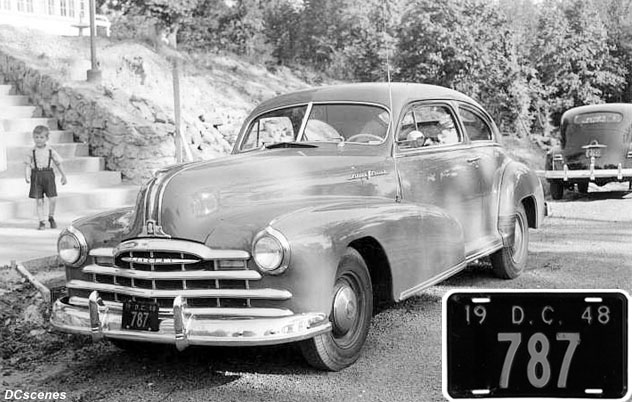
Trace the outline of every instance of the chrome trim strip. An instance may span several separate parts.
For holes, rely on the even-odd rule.
[[[486,256],[502,248],[503,244],[502,240],[496,240],[478,251],[466,257],[466,263],[470,263],[478,259]]]
[[[188,307],[187,310],[191,315],[200,316],[229,317],[281,317],[290,316],[294,314],[290,309],[273,308],[245,307],[244,308],[214,307]],[[89,305],[89,299],[76,296],[73,296],[68,299],[68,304],[75,306],[87,308]],[[102,301],[109,311],[116,312],[121,312],[123,307],[123,303],[110,301]],[[173,308],[159,308],[159,315],[162,317],[170,317],[173,313]]]
[[[313,107],[313,102],[309,102],[307,105],[306,113],[305,114],[298,131],[297,136],[295,140],[299,141],[303,141],[304,139],[304,131],[306,127],[308,121]]]
[[[291,292],[285,290],[265,288],[261,289],[180,289],[172,290],[150,289],[136,288],[117,285],[98,283],[79,280],[71,280],[67,283],[66,287],[70,289],[75,289],[94,290],[115,293],[144,298],[174,298],[178,296],[183,296],[191,298],[232,298],[255,299],[284,300],[289,300],[292,296]]]
[[[143,270],[108,267],[96,265],[88,265],[82,268],[82,273],[113,276],[146,280],[259,280],[263,277],[260,273],[254,270],[236,270],[214,271],[197,270],[193,271],[143,271]]]
[[[462,270],[467,267],[467,263],[464,261],[460,263],[438,275],[409,289],[401,292],[397,301],[400,301],[414,295],[424,289],[444,280]]]
[[[173,264],[182,265],[196,264],[202,260],[194,259],[166,258],[162,257],[157,258],[155,257],[122,257],[121,260],[125,262],[129,262],[137,264],[146,265],[175,265]]]
[[[69,266],[78,267],[82,265],[86,260],[88,256],[88,245],[85,237],[82,232],[75,228],[71,225],[70,225],[60,233],[57,243],[57,250],[59,256],[59,241],[65,232],[69,233],[74,236],[77,240],[79,244],[79,248],[80,254],[78,260],[71,264],[64,262],[64,264]]]
[[[185,319],[180,328],[186,336],[186,342],[181,342],[181,345],[236,346],[246,346],[278,344],[303,340],[331,331],[331,326],[326,313],[314,312],[295,314],[286,317],[227,319],[206,318],[193,315],[192,310],[181,304],[180,317]],[[158,343],[176,344],[176,325],[173,318],[160,319],[159,332],[126,330],[121,328],[121,313],[111,312],[100,316],[102,324],[98,333],[99,337]],[[53,327],[64,332],[87,335],[93,334],[90,325],[90,316],[87,309],[66,304],[60,299],[53,304],[50,321]]]
[[[496,142],[492,141],[485,141],[487,142],[472,144],[473,143],[462,142],[454,144],[435,145],[417,148],[412,148],[409,150],[399,150],[395,157],[396,158],[415,156],[421,154],[439,152],[444,152],[458,150],[467,150],[479,148],[487,148],[491,147],[498,148],[502,148],[502,146]]]
[[[252,242],[252,248],[253,246],[252,254],[254,257],[254,246],[259,239],[265,236],[270,236],[277,240],[280,244],[283,250],[283,257],[278,267],[274,268],[276,269],[268,270],[262,268],[257,264],[260,270],[261,270],[268,274],[274,275],[278,275],[284,272],[289,267],[291,255],[290,245],[286,237],[279,231],[269,226],[263,230],[256,234]],[[253,260],[256,262],[253,256]]]
[[[188,241],[159,238],[139,238],[121,242],[114,250],[114,256],[118,255],[123,252],[148,251],[173,252],[176,253],[189,253],[197,256],[205,260],[227,259],[238,260],[246,260],[250,258],[250,252],[238,250],[211,249],[205,245]]]
[[[89,255],[92,257],[114,257],[114,248],[94,248],[89,251]]]

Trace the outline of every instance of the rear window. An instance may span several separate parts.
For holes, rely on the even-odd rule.
[[[588,113],[582,114],[575,116],[574,121],[575,124],[595,124],[614,123],[618,123],[622,121],[622,115],[618,113],[612,112],[595,112],[593,113]]]

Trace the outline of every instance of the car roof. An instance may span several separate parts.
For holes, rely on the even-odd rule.
[[[261,103],[251,114],[258,114],[263,111],[285,106],[313,102],[351,102],[374,103],[389,107],[392,93],[393,110],[398,111],[411,101],[426,100],[457,100],[465,102],[481,107],[471,98],[459,92],[448,88],[426,84],[396,82],[390,84],[390,92],[388,83],[355,83],[317,87],[281,95]]]
[[[562,120],[572,117],[579,114],[595,112],[618,112],[624,114],[628,117],[632,112],[632,104],[624,103],[605,103],[607,104],[602,104],[586,105],[573,108],[566,111],[562,116]]]

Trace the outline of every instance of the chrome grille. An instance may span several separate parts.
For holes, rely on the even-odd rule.
[[[170,313],[175,297],[180,296],[184,297],[191,308],[203,309],[206,313],[213,312],[220,315],[225,311],[239,309],[258,310],[251,305],[253,300],[272,301],[290,299],[291,295],[290,291],[279,289],[251,288],[252,281],[259,281],[262,277],[259,272],[248,268],[247,262],[250,257],[249,253],[239,250],[214,250],[200,244],[177,240],[159,240],[145,239],[138,242],[124,242],[116,249],[91,249],[89,264],[82,268],[82,272],[92,278],[74,279],[68,282],[70,293],[79,304],[83,303],[82,299],[87,298],[90,292],[97,290],[103,301],[117,303],[134,300],[155,301],[164,313]],[[284,310],[279,309],[280,316],[286,314]],[[270,314],[269,307],[265,314]]]

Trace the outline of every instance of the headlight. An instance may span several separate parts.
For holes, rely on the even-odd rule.
[[[79,266],[84,262],[87,256],[87,244],[82,233],[71,226],[62,232],[57,242],[58,254],[64,264],[72,266]]]
[[[253,257],[256,263],[262,271],[275,275],[280,274],[288,268],[290,255],[289,244],[287,240],[281,233],[269,227],[257,234],[254,239],[252,250]]]

